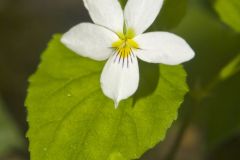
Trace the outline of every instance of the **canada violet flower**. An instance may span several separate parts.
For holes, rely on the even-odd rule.
[[[170,65],[176,65],[188,61],[194,57],[194,52],[185,40],[174,34],[166,32],[156,32],[144,33],[156,18],[162,6],[164,0],[128,0],[124,12],[118,0],[83,0],[86,8],[87,8],[92,19],[95,24],[91,23],[82,23],[71,28],[68,32],[64,34],[61,40],[66,46],[78,54],[85,57],[100,61],[108,59],[101,76],[101,86],[104,93],[108,97],[114,100],[116,108],[121,100],[127,98],[135,93],[139,84],[139,71],[137,58],[150,63],[160,63]]]

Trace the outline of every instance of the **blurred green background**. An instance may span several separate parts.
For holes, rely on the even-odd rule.
[[[219,80],[217,78],[222,69],[230,63],[236,56],[240,54],[240,34],[222,21],[214,9],[215,0],[167,0],[167,1],[156,22],[149,30],[171,31],[185,38],[196,52],[196,58],[184,65],[188,73],[188,80],[191,90],[179,112],[179,118],[168,132],[166,139],[161,143],[142,157],[143,160],[159,160],[166,159],[189,160],[240,160],[240,74],[237,72],[225,79]],[[63,33],[73,26],[81,22],[91,21],[89,15],[80,0],[0,0],[0,160],[29,160],[28,145],[25,135],[28,127],[26,120],[26,109],[24,106],[24,100],[27,94],[28,78],[37,68],[40,58],[40,54],[46,47],[48,42],[54,33]]]

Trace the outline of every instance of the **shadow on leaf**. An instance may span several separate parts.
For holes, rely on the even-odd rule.
[[[137,91],[133,97],[133,107],[139,99],[146,97],[154,92],[157,87],[159,79],[159,66],[158,64],[154,64],[146,63],[142,61],[139,61],[140,79],[139,86]]]

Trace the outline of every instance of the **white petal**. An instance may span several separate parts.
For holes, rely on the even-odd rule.
[[[161,9],[163,2],[163,0],[128,0],[128,1],[125,8],[124,13],[125,18],[127,27],[130,28],[134,29],[137,35],[142,33],[153,23]]]
[[[107,27],[109,29],[114,31],[115,32],[122,32],[123,30],[124,23],[123,12],[120,3],[117,1],[119,0],[83,0],[85,6],[88,10],[91,17],[94,23],[100,25]]]
[[[115,104],[115,107],[117,107],[119,102],[123,99],[126,99],[135,93],[138,87],[139,81],[139,71],[137,58],[134,56],[128,57],[128,61],[126,58],[123,63],[123,59],[122,58],[119,62],[119,57],[115,55],[112,55],[107,62],[103,70],[101,77],[101,86],[103,91],[106,96],[114,100]]]
[[[91,58],[95,60],[106,60],[112,54],[113,50],[111,49],[112,43],[118,40],[118,36],[114,33],[112,31],[108,30],[105,28],[94,24],[88,23],[80,23],[82,24],[77,25],[64,34],[61,40],[66,46],[78,54],[82,56]]]
[[[193,58],[195,54],[194,52],[184,39],[174,34],[166,32],[150,32],[152,33],[148,33],[137,36],[135,39],[141,49],[136,52],[136,55],[141,59],[148,62],[153,63],[161,63],[171,65],[175,65],[188,61]]]

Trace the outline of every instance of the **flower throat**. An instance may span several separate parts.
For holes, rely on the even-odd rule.
[[[135,33],[133,29],[129,29],[124,33],[118,33],[119,40],[113,43],[112,42],[112,47],[116,52],[116,53],[119,58],[120,59],[118,60],[123,59],[127,58],[133,54],[132,49],[139,49],[139,45],[135,42],[133,38],[135,37]]]

